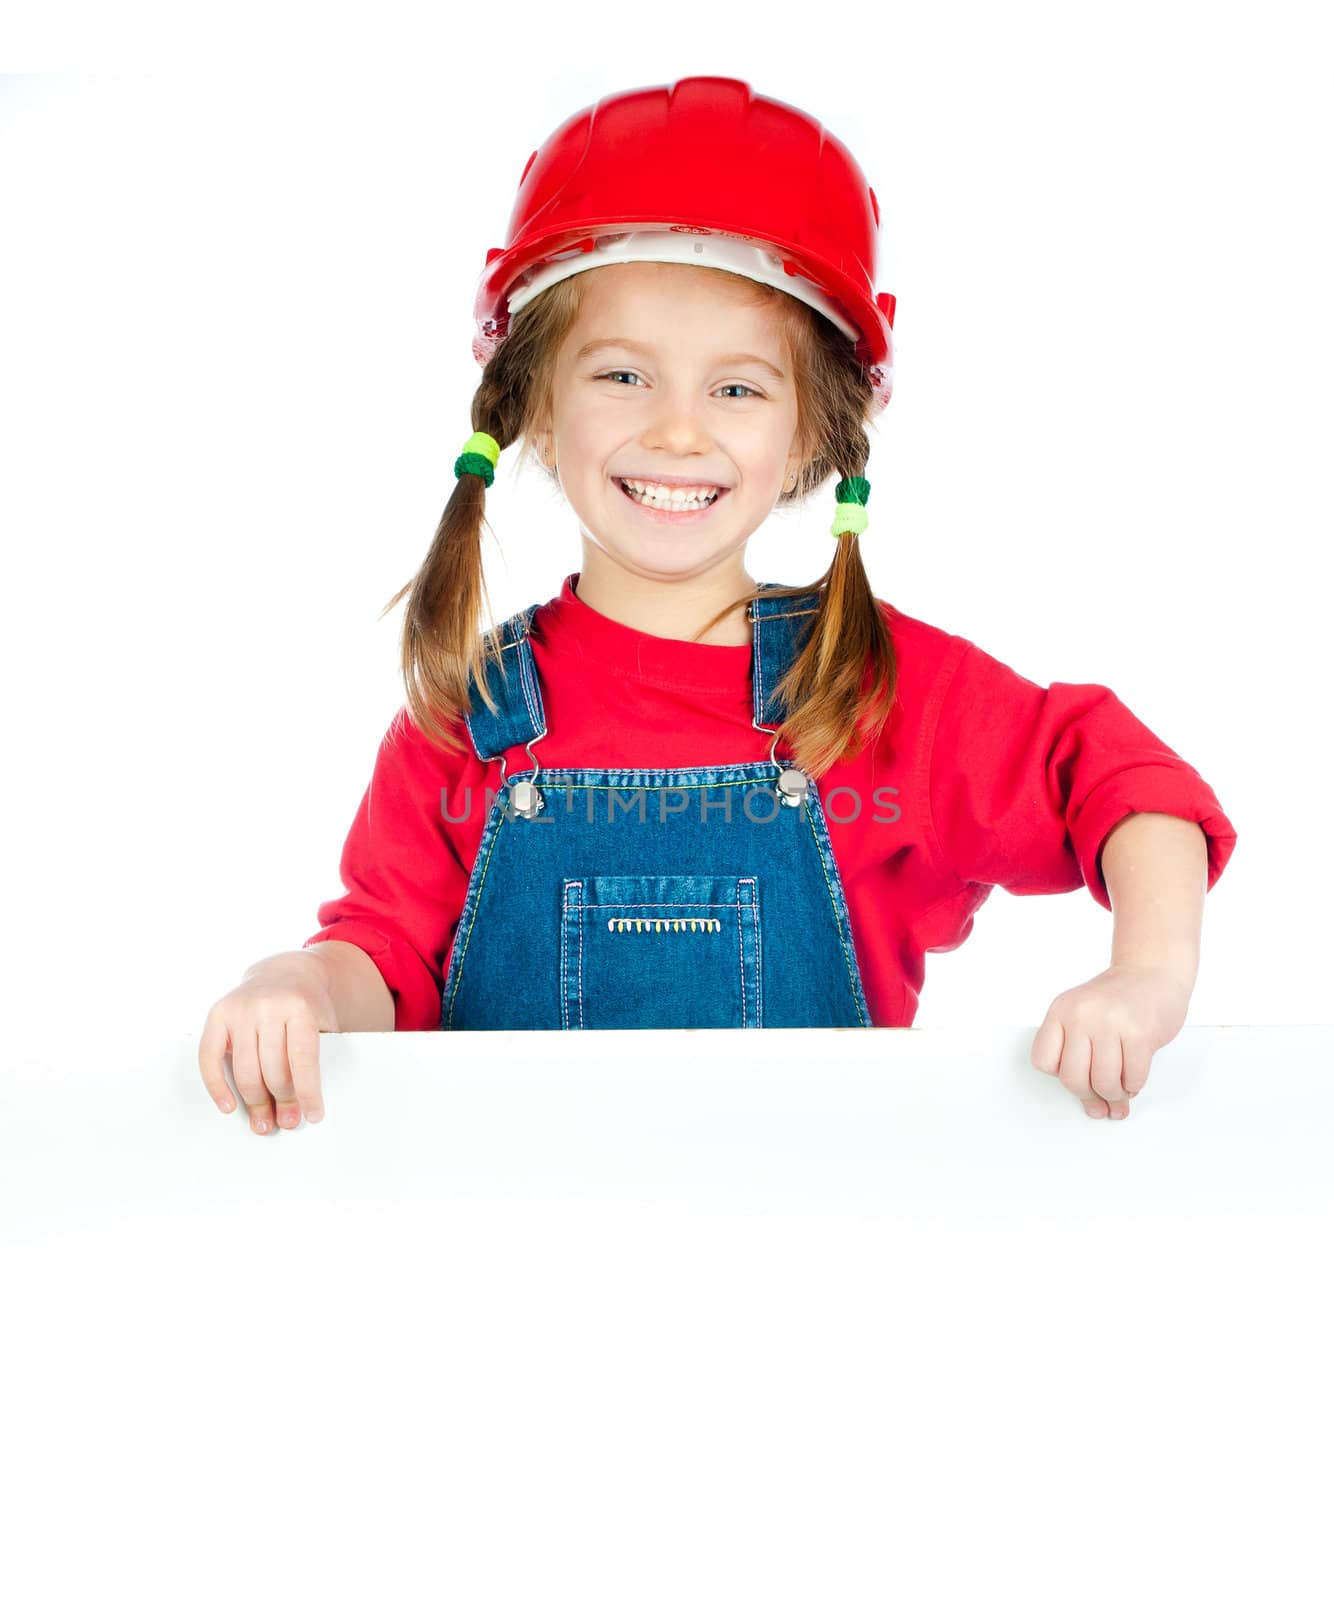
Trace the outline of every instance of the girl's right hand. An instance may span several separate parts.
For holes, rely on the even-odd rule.
[[[236,1087],[247,1106],[252,1130],[264,1136],[277,1126],[296,1128],[303,1112],[312,1124],[323,1119],[323,1107],[319,1073],[319,1034],[339,1031],[329,970],[313,952],[303,949],[266,958],[248,970],[242,982],[210,1007],[200,1041],[199,1062],[203,1083],[221,1111],[232,1112],[234,1106],[224,1073],[224,1058],[229,1054]]]

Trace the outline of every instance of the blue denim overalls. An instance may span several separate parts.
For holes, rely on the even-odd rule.
[[[489,656],[484,669],[498,712],[489,712],[474,685],[466,726],[479,759],[501,758],[500,788],[489,810],[444,980],[440,1028],[447,1030],[770,1028],[871,1026],[846,905],[815,781],[775,756],[776,730],[767,757],[730,765],[668,769],[541,768],[531,746],[548,732],[529,631],[536,604],[502,624],[507,682]],[[782,718],[782,701],[763,687],[777,682],[801,646],[814,601],[762,597],[751,603],[755,728],[768,733]],[[525,745],[533,769],[505,777],[504,751]]]

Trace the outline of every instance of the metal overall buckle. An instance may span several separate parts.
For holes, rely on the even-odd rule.
[[[533,819],[544,809],[544,800],[536,781],[540,768],[532,749],[533,744],[547,735],[545,729],[527,743],[525,747],[534,765],[533,777],[518,780],[508,791],[508,804],[518,819]],[[505,782],[505,759],[502,753],[500,757],[502,787]]]
[[[774,787],[782,805],[792,808],[801,805],[807,796],[809,781],[803,770],[794,764],[784,768],[774,754],[781,730],[768,728],[753,718],[752,726],[762,732],[774,732],[770,750],[770,758],[779,773]]]

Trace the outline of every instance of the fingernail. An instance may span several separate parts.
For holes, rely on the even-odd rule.
[[[234,1104],[228,1098],[217,1102],[221,1111],[228,1114],[234,1110]]]
[[[268,1129],[268,1123],[264,1120],[260,1119],[255,1122],[254,1126],[257,1133],[262,1134],[267,1133]]]
[[[317,1123],[321,1121],[324,1115],[322,1108],[315,1108],[307,1113],[307,1120],[312,1123]]]

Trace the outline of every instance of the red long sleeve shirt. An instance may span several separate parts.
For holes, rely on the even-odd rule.
[[[818,780],[873,1025],[908,1026],[917,1012],[927,952],[955,950],[970,935],[975,913],[997,884],[1015,894],[1064,893],[1086,885],[1099,905],[1112,909],[1098,859],[1113,826],[1134,811],[1166,812],[1198,823],[1207,834],[1209,889],[1231,856],[1237,837],[1210,786],[1103,685],[1057,682],[1041,688],[976,646],[880,601],[898,653],[897,701],[878,739]],[[415,728],[403,707],[390,724],[342,852],[343,894],[318,906],[319,929],[305,945],[333,938],[358,945],[374,960],[394,998],[396,1030],[430,1030],[439,1027],[442,983],[492,794],[500,787],[498,763],[478,760],[460,719],[463,752],[442,752]],[[658,637],[611,620],[578,598],[574,573],[534,617],[532,641],[549,731],[536,748],[542,767],[680,767],[765,759],[772,739],[752,728],[751,645],[719,646]],[[505,755],[511,774],[532,764],[519,745]]]

